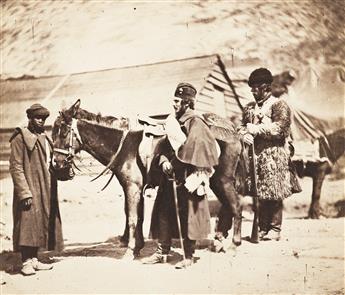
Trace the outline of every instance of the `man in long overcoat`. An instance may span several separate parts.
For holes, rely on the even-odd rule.
[[[210,216],[207,197],[207,180],[214,167],[218,164],[218,157],[215,138],[202,118],[194,113],[194,102],[196,91],[192,85],[187,83],[180,83],[177,87],[173,101],[175,113],[167,118],[167,136],[158,144],[152,165],[161,171],[159,189],[154,207],[151,228],[152,238],[158,238],[158,248],[153,255],[143,260],[144,263],[152,264],[166,262],[171,246],[171,239],[179,237],[175,208],[173,180],[177,185],[178,208],[180,219],[186,260],[180,262],[174,267],[181,268],[192,265],[196,240],[207,238],[210,231]]]
[[[49,111],[40,104],[33,104],[26,112],[29,120],[28,127],[22,128],[16,128],[10,140],[11,147],[10,164],[10,171],[12,178],[14,187],[13,204],[13,219],[14,223],[13,232],[13,250],[21,252],[23,266],[21,272],[25,275],[34,275],[37,270],[47,270],[52,268],[52,265],[43,263],[38,260],[38,249],[53,250],[62,250],[63,244],[61,222],[57,196],[57,181],[51,169],[52,151],[52,143],[44,131],[44,124],[46,119],[49,115]]]
[[[243,127],[240,132],[243,134],[245,142],[250,145],[254,143],[256,160],[257,188],[259,203],[259,218],[260,238],[279,240],[282,222],[283,200],[292,194],[289,165],[290,155],[289,143],[291,120],[291,110],[284,100],[275,97],[271,95],[271,86],[273,79],[271,72],[263,67],[252,71],[248,83],[256,102],[249,103],[244,109],[243,116]]]

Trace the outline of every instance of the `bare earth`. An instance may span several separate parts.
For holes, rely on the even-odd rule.
[[[12,184],[9,178],[1,180],[1,266],[0,271],[2,281],[1,294],[94,293],[178,293],[277,294],[344,294],[344,217],[315,220],[305,219],[310,200],[311,179],[303,179],[304,192],[285,201],[285,215],[282,240],[278,242],[268,241],[252,244],[246,240],[251,231],[252,213],[248,210],[243,211],[243,242],[236,252],[231,251],[225,254],[212,253],[208,248],[210,241],[203,241],[196,252],[197,262],[191,268],[184,270],[175,270],[173,265],[181,259],[181,252],[176,241],[169,263],[165,265],[142,265],[139,259],[131,262],[123,258],[125,248],[121,247],[118,236],[122,234],[125,220],[123,210],[124,200],[121,189],[115,182],[103,192],[97,193],[107,178],[91,184],[89,176],[79,176],[73,181],[60,183],[59,192],[66,250],[62,253],[41,253],[45,262],[55,262],[53,270],[39,273],[31,277],[24,277],[18,273],[20,266],[19,256],[11,252],[11,235],[12,225],[11,212]],[[339,212],[334,204],[344,204],[344,180],[324,182],[322,205],[326,215],[335,217]],[[155,242],[148,239],[140,258],[150,255],[155,249]],[[153,201],[149,199],[145,202],[148,209],[152,206]],[[247,209],[251,200],[247,196],[244,200]],[[148,231],[148,224],[145,223],[145,235]]]

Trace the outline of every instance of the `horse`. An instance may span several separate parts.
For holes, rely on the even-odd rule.
[[[307,176],[312,178],[312,191],[311,202],[308,213],[308,218],[317,219],[320,217],[321,209],[320,205],[321,189],[326,175],[332,173],[332,167],[336,162],[344,153],[345,142],[344,129],[340,128],[332,133],[326,134],[319,139],[320,158],[327,157],[330,161],[308,161],[304,164],[302,160],[298,160],[292,161],[297,169],[297,173],[301,177]],[[272,94],[277,97],[280,97],[285,94],[288,94],[288,87],[292,84],[295,79],[295,74],[289,71],[286,71],[274,76],[272,87]],[[309,118],[317,127],[317,123],[325,120],[321,119],[313,118],[310,115]],[[342,121],[342,123],[333,123],[338,127],[343,125],[343,119],[335,121]]]
[[[293,161],[295,165],[299,177],[305,177],[303,176],[311,177],[313,181],[312,198],[310,206],[308,213],[308,218],[315,219],[319,219],[321,211],[320,203],[321,191],[324,180],[326,175],[331,173],[334,165],[340,157],[344,154],[345,150],[345,128],[342,128],[319,139],[320,158],[326,157],[330,160],[322,161],[308,161],[304,164],[302,160],[297,160]]]
[[[148,170],[139,152],[140,144],[143,140],[145,135],[143,130],[128,130],[128,122],[124,118],[117,120],[96,115],[80,108],[80,100],[77,100],[69,109],[61,111],[54,123],[52,133],[54,144],[54,166],[57,171],[61,170],[71,169],[73,156],[82,150],[86,151],[101,163],[109,168],[117,178],[124,191],[125,201],[126,227],[121,240],[127,244],[126,256],[134,258],[140,254],[140,250],[144,247],[144,240],[142,231],[143,219],[143,195],[142,190],[146,180]],[[227,236],[228,231],[232,225],[232,219],[234,219],[234,228],[232,242],[235,246],[241,245],[241,222],[242,212],[240,188],[243,187],[244,177],[239,177],[240,173],[244,150],[243,145],[233,126],[225,123],[225,119],[221,120],[215,115],[203,116],[208,122],[214,133],[218,135],[218,140],[221,150],[219,164],[210,180],[210,187],[215,193],[222,205],[220,211],[216,237],[220,241]],[[152,151],[159,140],[154,140],[152,144]],[[63,180],[74,178],[73,173]],[[109,126],[109,119],[114,125]],[[240,185],[236,185],[236,181],[240,181]]]

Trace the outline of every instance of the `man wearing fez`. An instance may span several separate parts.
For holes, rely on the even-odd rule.
[[[176,89],[173,101],[174,113],[168,117],[166,125],[167,135],[158,145],[152,164],[154,168],[161,171],[159,187],[152,217],[151,228],[152,238],[158,238],[158,246],[156,252],[151,256],[142,261],[147,264],[162,263],[166,262],[171,246],[171,239],[179,237],[173,187],[173,180],[177,184],[178,210],[181,223],[182,233],[185,255],[185,260],[181,261],[175,265],[176,269],[187,267],[193,264],[193,257],[196,241],[206,238],[210,232],[210,216],[207,199],[208,181],[210,176],[213,172],[213,167],[218,164],[216,141],[203,119],[194,113],[196,90],[190,83],[180,83]]]
[[[52,269],[52,265],[43,263],[38,260],[38,249],[41,248],[47,250],[61,250],[63,246],[61,223],[57,195],[57,181],[53,174],[51,169],[52,151],[52,142],[44,132],[45,119],[49,116],[49,112],[46,108],[39,104],[34,104],[26,110],[29,121],[27,127],[21,128],[16,128],[10,140],[11,149],[10,160],[10,171],[12,178],[14,187],[13,204],[13,219],[14,223],[13,234],[13,245],[14,251],[21,253],[22,263],[22,267],[21,271],[23,275],[34,275],[36,271]]]
[[[290,182],[289,164],[290,154],[288,139],[289,139],[291,122],[291,113],[290,109],[284,100],[275,97],[271,95],[271,86],[273,79],[271,72],[264,68],[260,68],[253,71],[249,78],[248,84],[256,101],[248,104],[244,109],[241,132],[245,142],[249,145],[254,144],[256,160],[257,190],[259,201],[259,238],[263,240],[268,239],[279,240],[282,222],[283,200],[292,194]]]

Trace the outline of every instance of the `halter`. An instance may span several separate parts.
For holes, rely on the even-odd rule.
[[[67,159],[71,159],[74,157],[75,153],[74,141],[74,137],[76,138],[80,145],[83,145],[77,126],[77,119],[73,118],[72,117],[72,121],[70,125],[68,124],[66,124],[70,131],[70,135],[68,149],[54,148],[54,152],[56,152],[67,156]]]

